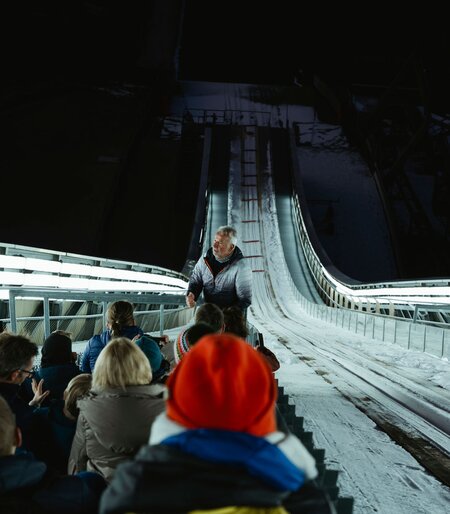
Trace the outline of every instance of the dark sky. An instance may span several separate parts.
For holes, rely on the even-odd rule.
[[[442,70],[449,55],[447,30],[440,26],[437,11],[431,24],[427,22],[427,15],[395,17],[392,13],[364,12],[345,10],[311,9],[297,1],[260,2],[231,0],[224,2],[201,0],[179,0],[178,5],[184,5],[182,52],[182,77],[207,80],[290,83],[299,67],[309,72],[317,71],[338,81],[358,80],[387,81],[411,51],[419,48],[428,67],[432,68],[437,82],[442,79]],[[159,0],[115,0],[67,1],[43,0],[39,2],[12,2],[2,9],[2,67],[17,77],[35,78],[44,75],[98,78],[131,79],[139,75],[137,71],[149,39],[152,23],[158,24],[160,20],[152,19],[153,5]]]
[[[413,22],[409,14],[395,20],[390,13],[362,11],[333,13],[321,6],[313,13],[298,1],[259,2],[230,0],[226,2],[199,0],[180,1],[178,5],[184,5],[184,19],[181,42],[181,79],[282,84],[291,85],[300,68],[308,81],[317,73],[335,87],[355,83],[389,84],[412,51],[418,56],[417,63],[426,73],[433,109],[449,112],[449,56],[448,31],[439,25],[439,19],[446,20],[443,13],[435,12],[433,23],[428,22],[424,13]],[[12,109],[24,100],[31,106],[33,84],[47,83],[34,95],[53,95],[51,83],[97,85],[107,82],[150,83],[155,71],[144,67],[154,25],[164,34],[160,21],[152,15],[154,6],[165,0],[115,0],[67,1],[43,0],[39,2],[11,2],[2,8],[2,80],[0,84],[0,103],[13,119]],[[416,81],[415,69],[411,66],[402,76],[405,86]],[[29,115],[44,139],[46,129],[42,119]],[[4,125],[3,141],[13,138],[10,126]],[[33,138],[34,125],[29,125],[26,133]],[[177,30],[180,24],[174,23],[167,30]],[[79,130],[86,139],[87,131]],[[75,142],[71,151],[77,152]],[[11,198],[11,212],[15,205]],[[27,88],[26,95],[19,92]]]
[[[440,31],[435,21],[431,27],[426,25],[424,20],[397,19],[388,13],[380,17],[373,13],[334,11],[324,7],[315,11],[296,1],[262,2],[241,2],[233,1],[221,3],[198,1],[187,1],[184,30],[184,52],[190,56],[186,61],[190,67],[190,73],[201,78],[215,76],[219,79],[259,81],[290,81],[298,66],[332,76],[337,80],[366,77],[372,80],[380,80],[396,71],[399,62],[415,48],[420,48],[427,52],[431,48],[433,53],[439,54],[446,31]]]

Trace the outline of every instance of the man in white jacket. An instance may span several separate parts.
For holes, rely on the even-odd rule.
[[[186,296],[186,303],[188,307],[194,307],[202,291],[205,302],[213,303],[222,308],[236,305],[245,311],[251,303],[252,291],[251,272],[237,243],[237,234],[235,228],[228,226],[222,226],[217,229],[212,247],[198,260],[191,275]]]

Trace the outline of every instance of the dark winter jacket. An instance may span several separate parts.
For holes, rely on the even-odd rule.
[[[274,507],[284,505],[291,514],[327,514],[332,513],[329,501],[325,493],[317,488],[313,482],[309,482],[293,493],[277,490],[268,486],[241,467],[206,461],[182,452],[177,448],[161,445],[143,447],[133,461],[121,464],[116,471],[115,477],[101,498],[100,514],[121,514],[127,512],[145,512],[163,514],[181,514],[199,510],[231,506]]]
[[[72,363],[47,367],[42,367],[35,373],[35,378],[38,383],[40,379],[44,380],[43,389],[44,391],[49,390],[50,392],[48,399],[63,399],[63,393],[71,379],[80,374],[80,370],[76,364]]]
[[[63,393],[71,379],[81,373],[80,369],[73,363],[67,363],[69,364],[51,366],[42,368],[35,372],[34,378],[38,382],[42,379],[44,380],[43,387],[43,391],[50,391],[49,395],[41,404],[42,407],[49,406],[51,401],[57,399],[63,399]],[[31,379],[26,379],[21,386],[25,397],[29,402],[34,396],[32,389]]]
[[[99,498],[106,484],[101,477],[93,473],[85,473],[72,477],[55,475],[49,471],[45,463],[37,460],[29,453],[21,453],[23,454],[0,457],[0,512],[15,513],[40,512],[50,514],[88,514],[97,512]]]
[[[64,400],[52,400],[48,406],[38,410],[37,414],[46,418],[50,426],[50,430],[52,445],[49,452],[42,457],[44,461],[62,474],[66,474],[70,452],[76,429],[76,420],[69,419],[65,416],[63,411],[64,407]]]
[[[0,383],[0,393],[8,403],[15,416],[17,426],[21,429],[22,435],[22,444],[25,449],[34,453],[39,458],[43,459],[48,452],[52,444],[49,424],[46,418],[39,415],[39,408],[29,406],[27,400],[24,400],[21,395],[21,386],[17,384],[7,383]]]
[[[83,373],[93,373],[96,361],[101,351],[112,338],[110,330],[106,330],[102,334],[93,336],[88,342],[84,350],[81,360],[80,368]],[[143,331],[137,326],[128,326],[123,328],[121,336],[132,339],[137,335],[143,335]]]
[[[188,293],[193,292],[196,301],[203,290],[204,301],[213,303],[222,308],[234,305],[238,306],[244,310],[251,304],[252,296],[252,282],[251,271],[240,249],[236,247],[231,257],[219,272],[215,275],[214,270],[221,268],[214,256],[211,247],[198,261],[195,266],[191,275],[188,287]]]
[[[193,510],[214,509],[221,507],[279,507],[293,495],[302,494],[305,480],[310,481],[318,475],[313,457],[295,436],[274,431],[262,438],[241,432],[212,429],[187,429],[162,414],[153,423],[148,446],[143,447],[133,461],[119,466],[109,488],[102,497],[100,512],[106,514],[127,512],[176,513],[187,513]],[[328,509],[322,510],[319,501],[314,510],[307,510],[303,512],[328,513]]]

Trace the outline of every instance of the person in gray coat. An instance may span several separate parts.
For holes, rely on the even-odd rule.
[[[232,306],[237,306],[244,311],[250,306],[252,298],[252,282],[251,271],[240,248],[236,246],[237,238],[236,230],[229,226],[222,226],[217,229],[212,247],[198,260],[191,275],[186,296],[186,303],[188,307],[194,307],[203,290],[204,301],[215,304],[221,308]]]
[[[142,445],[148,441],[151,426],[157,415],[164,411],[165,407],[163,396],[164,386],[160,384],[150,384],[152,376],[149,360],[135,342],[123,337],[114,339],[104,347],[98,358],[92,378],[92,391],[77,402],[79,412],[76,431],[69,459],[68,473],[73,474],[83,471],[95,471],[110,481],[118,464],[133,457]]]

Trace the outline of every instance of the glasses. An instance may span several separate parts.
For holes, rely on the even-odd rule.
[[[33,371],[22,369],[19,368],[17,371],[28,374],[28,378],[33,378],[35,374],[35,372]]]

